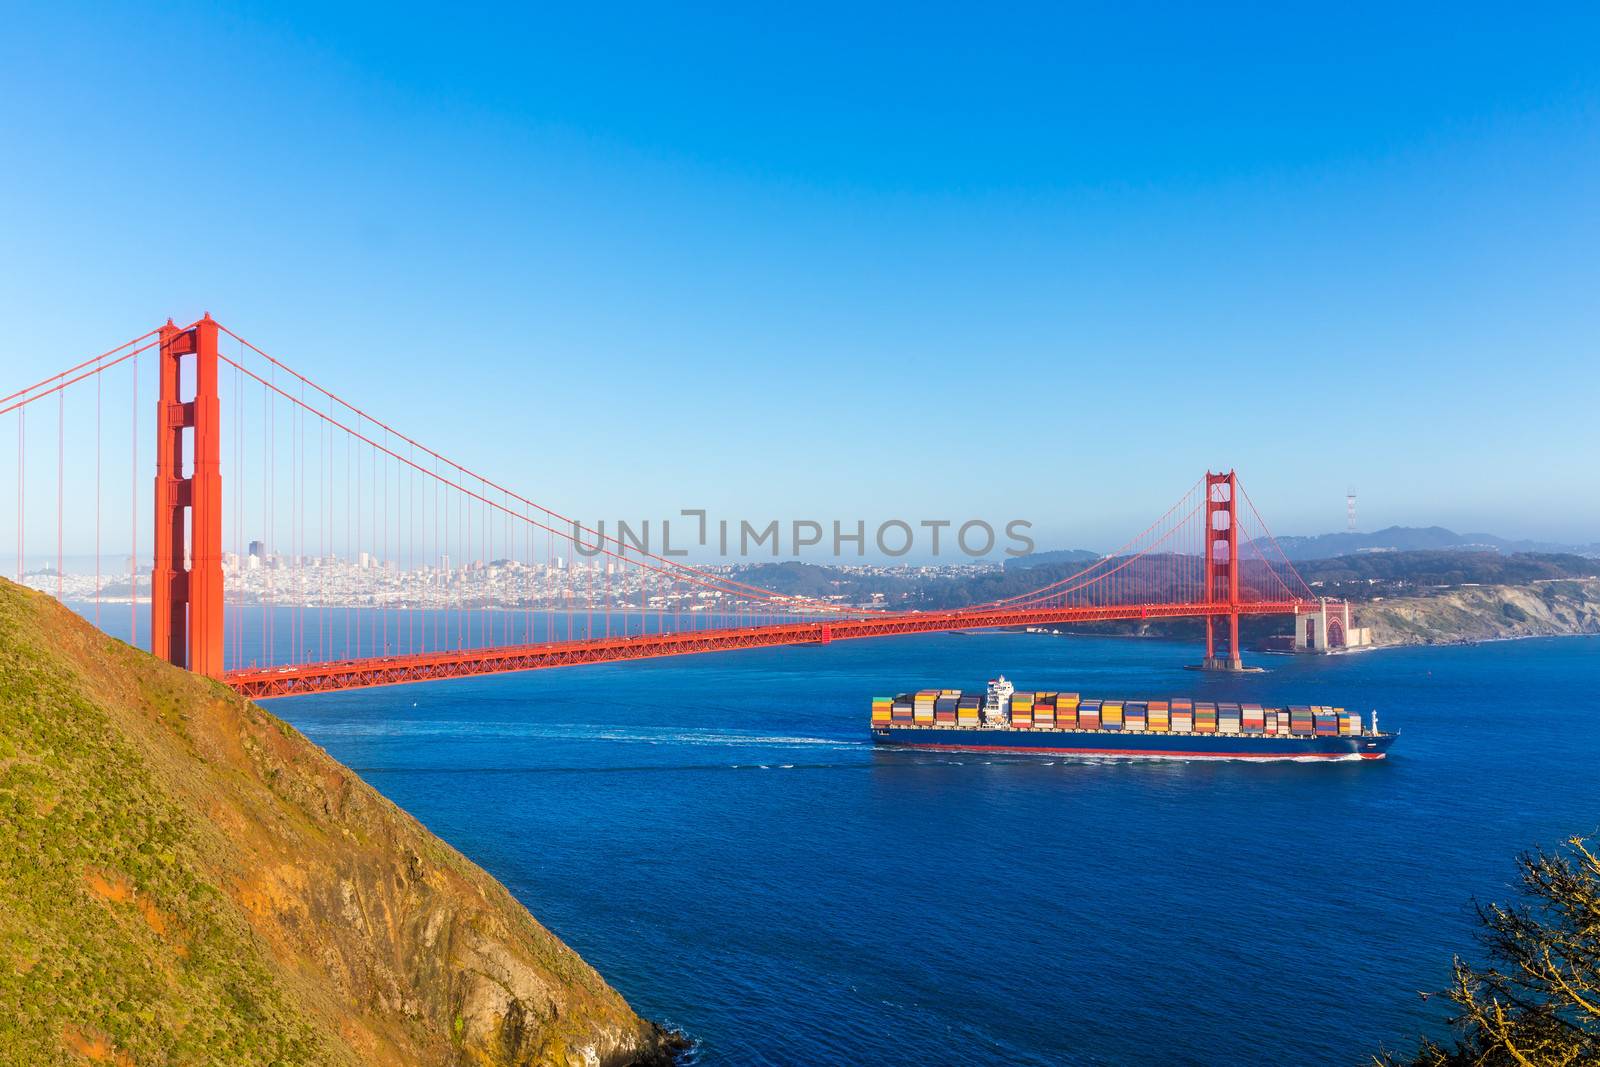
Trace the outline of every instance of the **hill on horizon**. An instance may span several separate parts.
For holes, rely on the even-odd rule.
[[[1521,539],[1513,540],[1486,533],[1459,534],[1447,528],[1435,525],[1427,527],[1392,526],[1373,532],[1340,532],[1309,536],[1280,536],[1275,539],[1291,559],[1324,559],[1369,552],[1445,550],[1495,551],[1503,554],[1522,553],[1600,555],[1600,543],[1579,545]]]
[[[1568,554],[1600,558],[1600,542],[1577,544],[1509,539],[1486,533],[1459,533],[1436,525],[1427,527],[1392,526],[1373,532],[1339,532],[1316,535],[1278,536],[1276,541],[1290,560],[1320,560],[1364,553],[1450,550],[1489,551],[1500,553]],[[1004,562],[1009,570],[1062,563],[1085,562],[1098,558],[1100,554],[1080,549],[1037,552]]]

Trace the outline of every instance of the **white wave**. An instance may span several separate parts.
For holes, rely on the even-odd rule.
[[[350,720],[342,722],[301,723],[300,728],[312,738],[414,738],[421,739],[599,741],[661,745],[740,747],[858,749],[867,742],[845,739],[783,734],[754,734],[673,727],[609,726],[573,723],[526,723],[468,720],[384,722]]]

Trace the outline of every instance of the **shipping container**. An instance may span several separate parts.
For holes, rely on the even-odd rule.
[[[1101,702],[1097,700],[1085,700],[1080,702],[1078,709],[1078,716],[1079,728],[1085,730],[1098,730],[1100,726],[1100,718]]]
[[[1241,729],[1247,733],[1265,733],[1265,709],[1259,704],[1247,703],[1241,705]]]
[[[1143,702],[1127,702],[1124,707],[1124,726],[1127,731],[1144,732],[1147,724],[1147,704]]]
[[[1101,704],[1100,715],[1100,729],[1105,730],[1114,730],[1121,731],[1124,727],[1124,707],[1120,701],[1106,701]]]

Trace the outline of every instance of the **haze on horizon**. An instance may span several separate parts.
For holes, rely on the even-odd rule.
[[[1347,485],[1358,488],[1362,529],[1399,524],[1577,543],[1600,541],[1600,301],[1600,63],[1600,11],[1577,4],[1532,18],[1484,7],[1348,10],[1341,21],[1281,12],[1017,10],[979,20],[950,10],[865,15],[856,9],[462,13],[445,22],[383,8],[66,5],[14,9],[0,47],[0,121],[12,164],[0,172],[0,230],[6,248],[0,392],[8,392],[173,317],[185,322],[204,311],[440,450],[572,515],[643,520],[694,508],[749,518],[1028,518],[1040,548],[1113,548],[1169,506],[1207,468],[1235,468],[1277,534],[1341,531]],[[52,479],[53,453],[30,448],[28,479]]]

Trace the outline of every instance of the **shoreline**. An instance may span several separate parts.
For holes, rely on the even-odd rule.
[[[1561,633],[1518,634],[1488,637],[1430,641],[1376,643],[1356,649],[1347,649],[1330,655],[1343,655],[1360,652],[1389,650],[1405,648],[1441,648],[1470,646],[1484,644],[1536,640],[1576,638],[1600,638],[1600,632],[1578,631]]]

